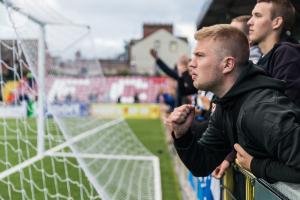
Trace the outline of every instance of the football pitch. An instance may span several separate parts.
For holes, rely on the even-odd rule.
[[[162,184],[162,192],[164,200],[176,200],[182,199],[181,196],[178,180],[177,176],[175,174],[174,167],[171,160],[167,147],[163,125],[162,125],[160,120],[127,120],[128,123],[133,130],[133,131],[144,145],[154,154],[159,157],[160,161],[160,165]]]
[[[77,159],[69,157],[53,157],[47,156],[42,159],[37,161],[30,165],[0,180],[0,199],[100,199],[95,189],[90,183],[80,167],[78,167]],[[36,156],[36,124],[34,119],[29,119],[25,121],[12,119],[1,121],[0,132],[0,157],[0,171],[2,172],[15,166],[29,158]],[[163,199],[167,200],[171,200],[181,199],[180,190],[165,140],[164,131],[160,120],[127,120],[128,124],[139,139],[152,153],[159,157],[160,161],[161,176],[162,182],[162,191]],[[48,132],[52,132],[45,139],[46,149],[57,146],[63,141],[62,135],[52,119],[48,119],[46,124]],[[64,149],[65,153],[70,149]]]

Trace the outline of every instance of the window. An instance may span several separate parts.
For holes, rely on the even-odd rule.
[[[157,51],[160,49],[161,43],[159,40],[155,40],[154,43],[154,47],[153,48]]]
[[[177,52],[178,46],[176,41],[171,41],[169,45],[169,48],[170,52]]]

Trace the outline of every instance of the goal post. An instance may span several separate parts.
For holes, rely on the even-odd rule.
[[[87,111],[93,101],[105,103],[104,99],[89,100],[89,95],[104,92],[103,87],[107,86],[101,67],[96,57],[83,58],[78,51],[83,45],[90,54],[95,51],[89,46],[91,40],[89,26],[77,25],[53,11],[41,0],[0,0],[0,13],[6,12],[6,18],[0,21],[0,25],[7,35],[0,34],[0,81],[1,96],[0,105],[0,154],[5,156],[0,158],[0,199],[34,199],[77,199],[132,200],[138,199],[153,200],[162,200],[162,195],[159,159],[150,152],[138,139],[124,119],[120,118],[112,118],[94,117]],[[37,103],[35,115],[29,112],[29,102]]]
[[[38,154],[41,155],[44,153],[45,149],[45,144],[44,140],[45,136],[45,121],[44,117],[45,113],[45,104],[46,106],[45,96],[44,91],[45,93],[45,53],[46,55],[45,48],[46,39],[45,34],[45,30],[44,25],[40,24],[40,29],[39,27],[40,35],[38,42],[38,94],[38,109],[37,116],[38,136],[37,140],[38,146]]]

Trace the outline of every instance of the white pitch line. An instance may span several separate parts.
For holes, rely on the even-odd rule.
[[[102,159],[119,160],[139,160],[150,161],[154,161],[152,160],[157,157],[153,156],[144,156],[126,155],[109,155],[105,154],[87,153],[80,153],[75,155],[74,153],[61,153],[57,152],[52,154],[46,154],[50,156],[68,157],[74,157],[85,158]]]
[[[0,141],[3,140],[3,141],[8,140],[15,140],[19,139],[26,140],[37,140],[37,136],[18,136],[20,137],[14,136],[0,136]],[[64,139],[64,137],[62,136],[45,136],[46,139],[50,138],[51,139],[53,138],[55,140],[60,139]]]

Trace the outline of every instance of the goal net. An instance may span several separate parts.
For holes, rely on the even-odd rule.
[[[118,200],[151,199],[161,199],[159,160],[145,148],[122,118],[108,117],[101,117],[101,112],[95,117],[88,111],[93,103],[109,103],[105,88],[107,85],[99,64],[96,58],[89,27],[74,23],[51,8],[43,0],[0,0],[0,123],[0,199],[114,199]]]

